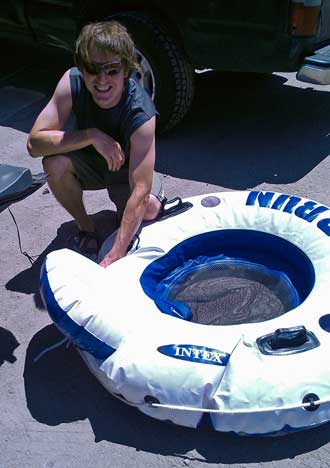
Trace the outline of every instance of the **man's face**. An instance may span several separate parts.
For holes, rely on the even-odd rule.
[[[91,66],[88,70],[83,69],[83,74],[86,86],[92,96],[94,101],[100,108],[107,109],[116,106],[119,102],[122,96],[124,90],[126,74],[125,73],[119,57],[111,53],[103,53],[97,50],[95,47],[91,46],[90,54]]]

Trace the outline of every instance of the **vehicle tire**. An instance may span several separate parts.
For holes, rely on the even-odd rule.
[[[137,78],[154,100],[157,109],[160,115],[157,125],[157,133],[164,133],[176,126],[184,117],[190,108],[193,99],[194,89],[194,70],[183,51],[166,29],[152,17],[136,12],[128,12],[114,15],[110,17],[125,25],[134,40],[138,57],[142,71]]]

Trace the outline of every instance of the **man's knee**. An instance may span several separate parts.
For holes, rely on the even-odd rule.
[[[160,211],[161,205],[160,201],[159,201],[155,195],[151,194],[150,193],[143,220],[144,219],[146,221],[150,221],[155,219],[158,215]]]
[[[70,174],[74,174],[74,170],[73,165],[69,157],[62,155],[58,155],[54,156],[44,157],[42,163],[43,163],[43,167],[48,176],[49,177],[57,180],[61,180],[65,175]]]

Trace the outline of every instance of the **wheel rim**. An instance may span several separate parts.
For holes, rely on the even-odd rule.
[[[134,76],[144,89],[145,89],[154,101],[156,92],[156,82],[154,74],[151,66],[149,62],[146,57],[142,54],[140,50],[135,49],[137,60],[139,64],[141,72],[134,72]]]

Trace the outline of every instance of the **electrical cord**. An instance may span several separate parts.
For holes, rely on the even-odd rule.
[[[8,207],[9,212],[12,218],[16,228],[18,239],[19,248],[22,255],[24,255],[30,262],[32,266],[35,261],[40,255],[30,255],[28,252],[24,251],[23,252],[22,246],[20,233],[18,225],[14,216],[10,208]]]

